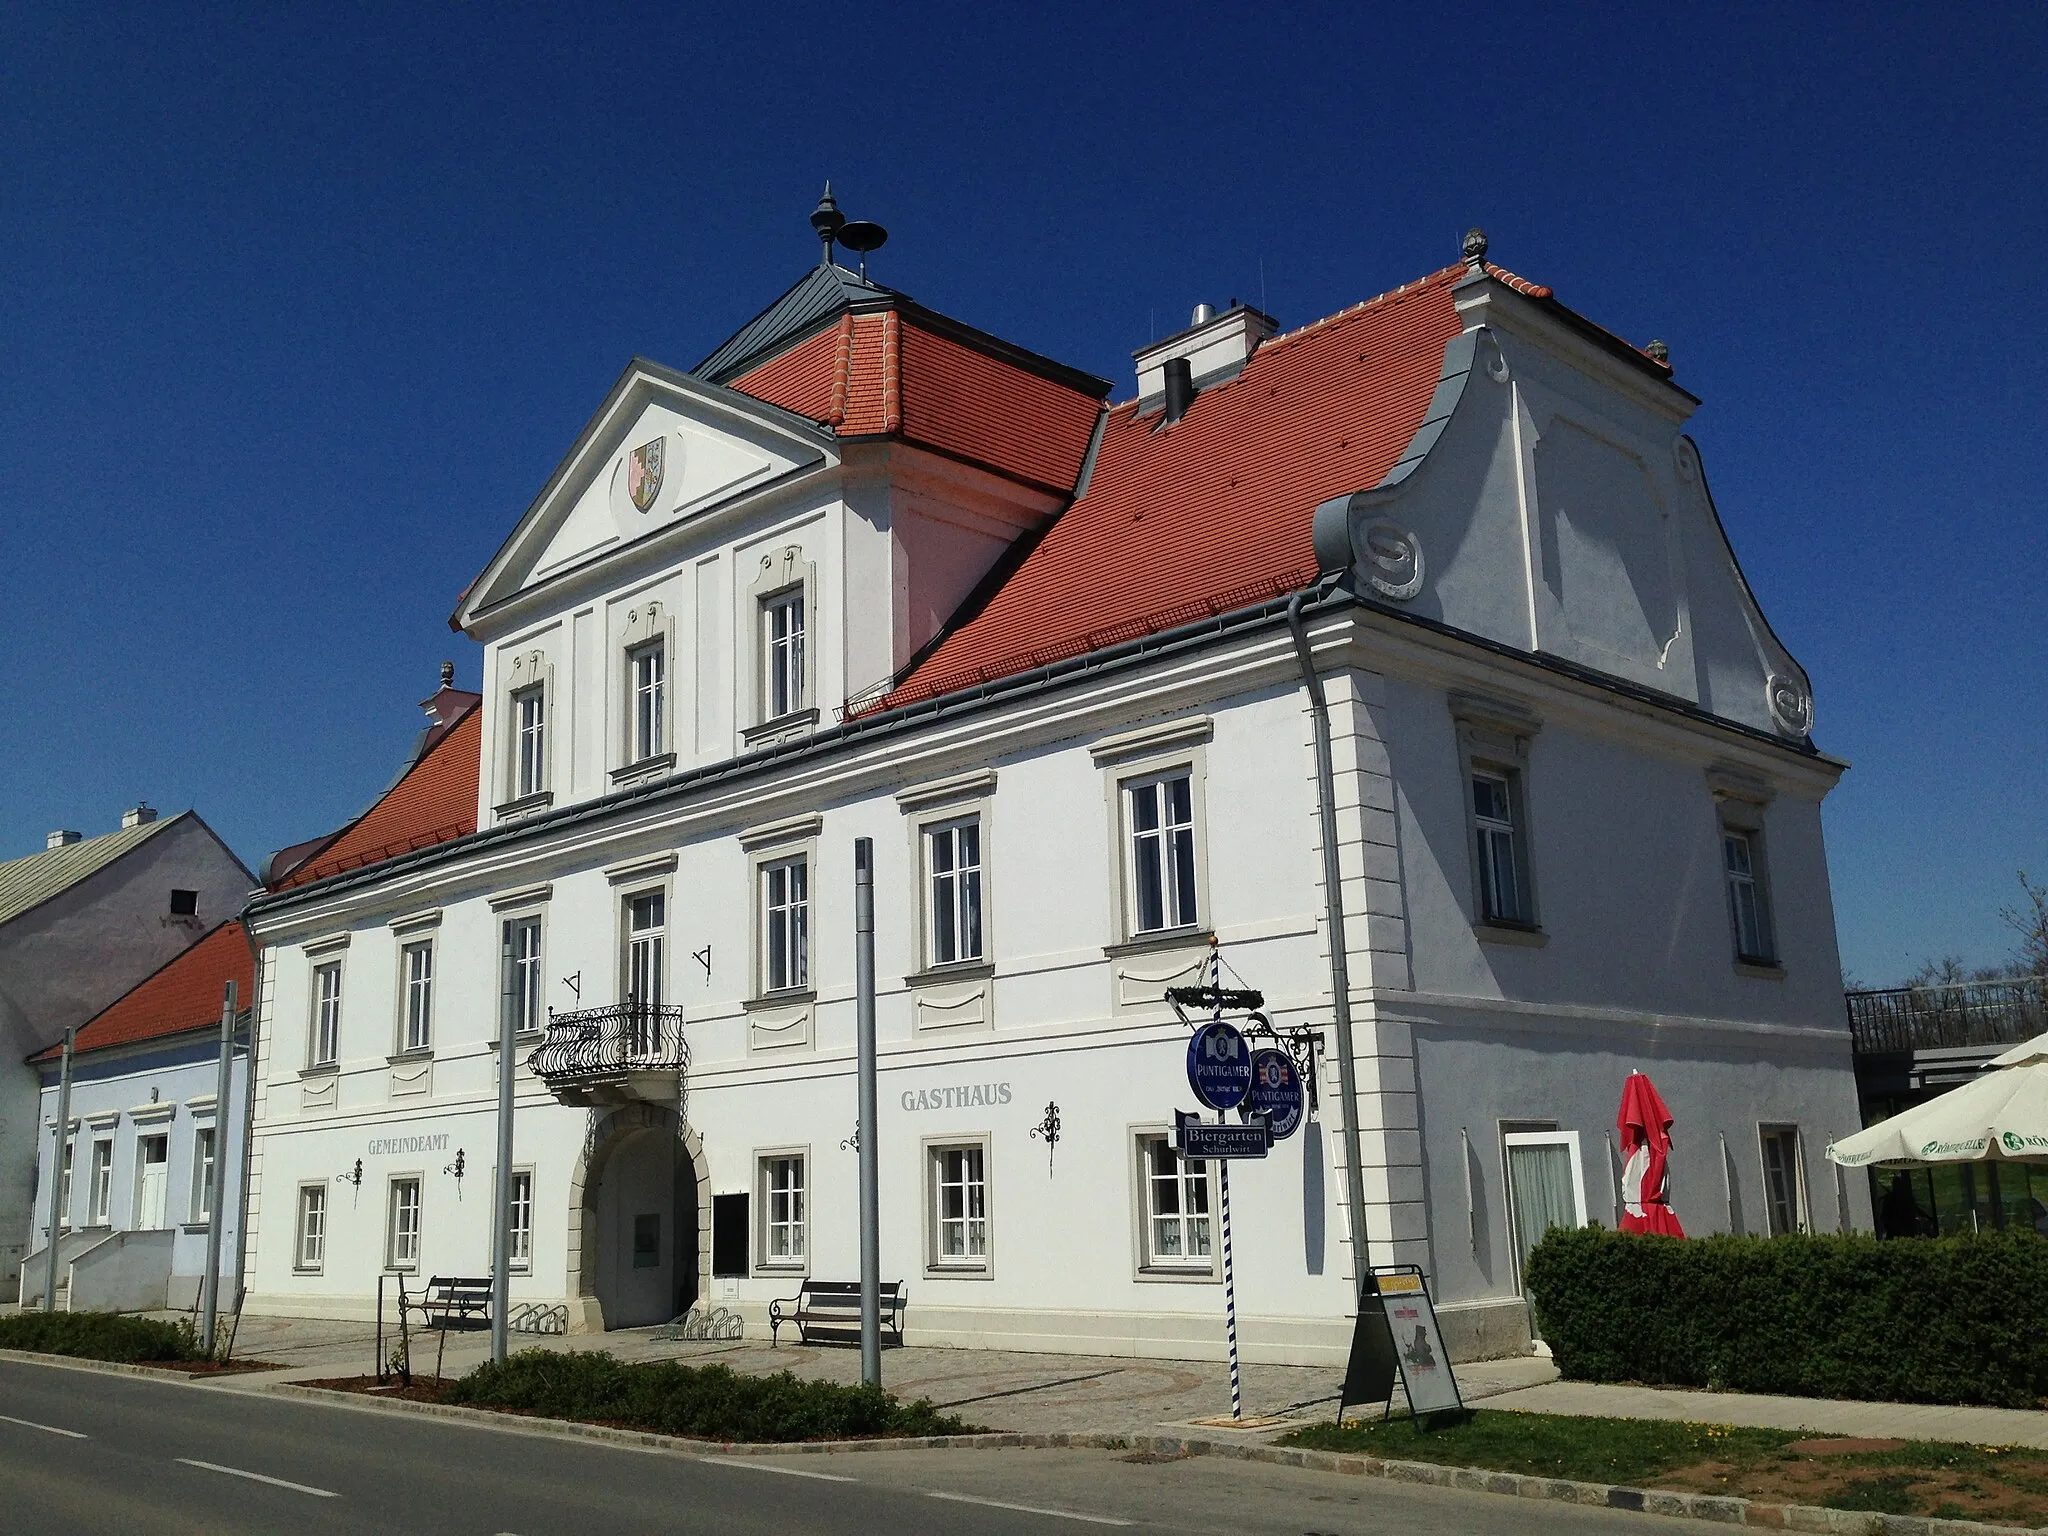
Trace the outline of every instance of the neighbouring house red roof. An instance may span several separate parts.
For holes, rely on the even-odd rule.
[[[225,983],[232,979],[236,984],[238,1013],[252,1004],[254,987],[253,957],[241,922],[231,920],[221,924],[88,1021],[77,1033],[73,1050],[80,1053],[164,1037],[217,1025],[223,1008]],[[52,1046],[29,1058],[36,1062],[60,1059],[62,1046]]]
[[[844,438],[891,435],[972,462],[1017,480],[1062,493],[1072,492],[1100,409],[1100,386],[1090,391],[921,323],[919,313],[890,308],[877,312],[839,314],[837,321],[734,379],[731,387],[820,422]]]
[[[273,883],[272,889],[288,889],[475,832],[481,741],[481,708],[473,701],[437,735],[432,735],[416,760],[381,798],[307,863],[289,870]]]
[[[1451,290],[1469,271],[1462,263],[1259,346],[1237,377],[1202,390],[1180,422],[1164,427],[1155,403],[1141,416],[1135,400],[1111,409],[1087,487],[979,610],[968,613],[877,707],[885,708],[954,691],[1279,596],[1316,579],[1310,522],[1317,503],[1376,483],[1393,467],[1422,421],[1440,374],[1445,345],[1461,330]],[[1547,300],[1550,291],[1490,267],[1492,274],[1531,297]]]

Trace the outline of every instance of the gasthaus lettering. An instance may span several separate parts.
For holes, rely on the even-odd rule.
[[[937,1088],[906,1090],[900,1095],[901,1107],[908,1112],[1003,1105],[1011,1103],[1012,1089],[1008,1082],[965,1085],[951,1085]]]

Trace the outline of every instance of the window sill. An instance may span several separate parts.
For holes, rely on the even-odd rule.
[[[210,1231],[211,1225],[210,1221],[198,1221],[196,1222],[188,1222],[181,1224],[182,1230],[188,1233],[202,1233]]]
[[[1140,1283],[1201,1284],[1220,1284],[1220,1278],[1214,1268],[1182,1267],[1156,1265],[1139,1268],[1134,1278]]]
[[[554,797],[551,791],[540,791],[499,804],[493,808],[495,817],[500,820],[512,819],[551,806]]]
[[[1738,958],[1734,963],[1734,969],[1737,975],[1759,979],[1784,980],[1786,976],[1785,968],[1780,964],[1768,961],[1761,961]]]
[[[387,1055],[387,1064],[398,1065],[412,1062],[433,1060],[434,1050],[430,1045],[426,1047],[410,1048]]]
[[[1548,944],[1548,934],[1538,927],[1497,921],[1481,921],[1473,924],[1474,935],[1482,942],[1541,949]]]
[[[531,1029],[517,1032],[514,1036],[514,1046],[538,1044],[544,1040],[546,1032],[542,1029]],[[487,1042],[488,1050],[495,1051],[501,1048],[501,1038],[494,1033]]]
[[[757,1278],[779,1281],[783,1280],[807,1278],[809,1274],[808,1263],[781,1264],[759,1263],[754,1268],[753,1275]]]
[[[338,1075],[339,1071],[338,1062],[327,1062],[317,1064],[301,1069],[298,1075],[303,1079]]]
[[[612,770],[608,776],[613,784],[622,784],[632,781],[660,776],[673,770],[676,760],[676,754],[672,751],[643,759]]]
[[[958,1280],[987,1281],[993,1278],[992,1269],[984,1267],[926,1265],[923,1278],[935,1280]]]
[[[1209,928],[1196,925],[1148,933],[1105,946],[1103,952],[1109,959],[1168,950],[1181,950],[1212,945],[1214,934]]]
[[[319,1266],[306,1266],[294,1265],[292,1270],[293,1276],[316,1277],[323,1273],[323,1268]]]
[[[797,988],[768,993],[742,1000],[742,1006],[745,1011],[752,1012],[813,1004],[817,994],[813,988]]]
[[[774,718],[742,729],[740,738],[748,746],[767,745],[804,730],[815,727],[819,719],[819,711],[815,706]]]
[[[914,987],[989,979],[995,974],[995,964],[991,961],[980,960],[932,966],[904,976],[906,986]]]

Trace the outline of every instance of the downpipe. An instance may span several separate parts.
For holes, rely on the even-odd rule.
[[[1362,1304],[1371,1270],[1362,1186],[1362,1150],[1357,1120],[1356,1065],[1334,789],[1333,749],[1326,696],[1312,657],[1302,610],[1311,598],[1321,599],[1337,588],[1338,577],[1328,575],[1314,586],[1296,591],[1285,610],[1311,707],[1317,778],[1317,793],[1334,1015],[1343,1114],[1341,1123],[1346,1176],[1347,1213],[1352,1242],[1355,1302]]]

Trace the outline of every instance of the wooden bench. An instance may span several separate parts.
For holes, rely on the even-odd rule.
[[[420,1316],[422,1327],[441,1331],[473,1331],[489,1327],[493,1283],[490,1277],[433,1276],[416,1298],[407,1298],[407,1305]]]
[[[810,1343],[812,1334],[849,1335],[857,1343],[861,1324],[861,1286],[859,1281],[826,1281],[805,1279],[796,1296],[774,1300],[770,1304],[771,1348],[777,1341],[780,1326],[789,1322],[798,1327],[801,1342]],[[905,1283],[884,1281],[879,1287],[879,1321],[884,1335],[893,1334],[896,1346],[903,1344],[902,1318],[907,1302]]]

